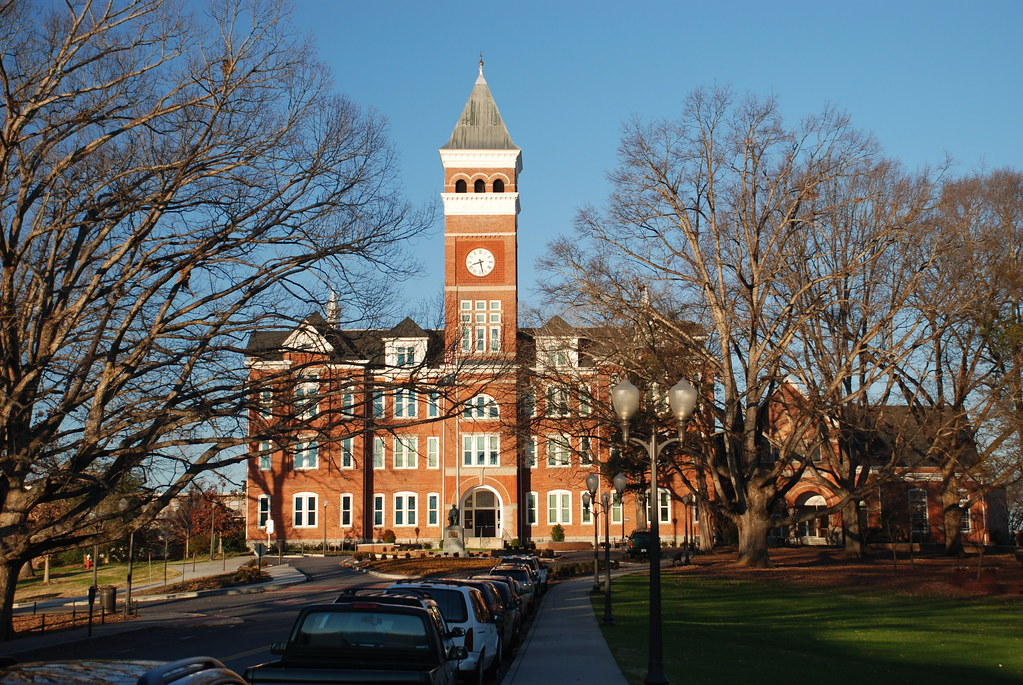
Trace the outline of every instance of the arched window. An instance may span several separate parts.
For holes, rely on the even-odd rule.
[[[504,193],[504,181],[501,179],[495,179],[493,183],[493,192],[498,193]]]
[[[477,179],[474,183],[474,193],[485,193],[485,182],[481,179]]]
[[[467,193],[467,182],[463,179],[458,179],[455,184],[455,193]]]

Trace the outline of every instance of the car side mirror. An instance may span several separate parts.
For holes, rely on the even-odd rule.
[[[465,629],[461,627],[455,627],[448,630],[448,637],[465,637]]]
[[[286,651],[287,643],[285,642],[277,642],[270,645],[270,650],[271,654],[282,654]]]
[[[468,650],[463,646],[452,646],[448,651],[447,656],[448,660],[462,660],[468,658]]]

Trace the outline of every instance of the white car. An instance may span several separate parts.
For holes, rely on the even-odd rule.
[[[503,647],[499,628],[487,605],[486,600],[477,588],[423,580],[397,583],[388,587],[386,591],[400,593],[414,590],[427,593],[438,605],[446,623],[449,628],[461,627],[465,632],[464,636],[453,638],[453,644],[465,646],[469,657],[459,662],[459,673],[470,683],[477,685],[483,682],[484,673],[494,673],[501,664]]]

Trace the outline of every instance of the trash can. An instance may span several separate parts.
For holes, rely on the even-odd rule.
[[[100,596],[100,605],[106,613],[114,613],[116,610],[116,586],[103,586],[99,588]]]

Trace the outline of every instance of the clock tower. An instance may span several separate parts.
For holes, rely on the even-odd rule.
[[[483,62],[481,58],[478,78],[449,140],[440,150],[445,177],[442,197],[445,219],[445,333],[447,348],[462,359],[514,359],[517,331],[517,217],[519,209],[517,179],[522,168],[521,151],[511,140],[483,74]]]

